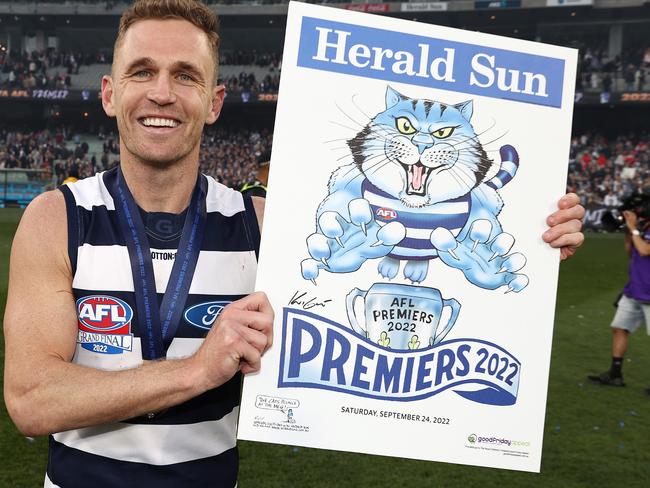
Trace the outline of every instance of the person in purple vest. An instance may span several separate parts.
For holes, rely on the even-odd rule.
[[[611,324],[612,332],[612,362],[609,370],[599,374],[587,376],[591,381],[604,385],[621,387],[625,385],[622,373],[622,368],[624,357],[627,351],[630,333],[635,332],[644,321],[650,336],[650,197],[636,197],[640,204],[634,210],[625,210],[623,214],[625,225],[625,249],[630,257],[629,266],[629,279],[621,295],[616,304],[617,309]],[[645,392],[650,394],[650,388]]]

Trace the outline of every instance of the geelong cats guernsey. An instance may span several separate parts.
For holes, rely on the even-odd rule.
[[[438,227],[443,227],[449,230],[456,237],[467,222],[471,208],[471,197],[469,193],[458,198],[419,208],[408,208],[397,198],[376,187],[369,180],[365,179],[362,184],[362,195],[369,203],[376,221],[381,226],[392,221],[402,222],[406,229],[406,237],[396,245],[388,256],[399,260],[428,260],[437,257],[437,253],[430,240],[431,232]]]
[[[237,375],[226,384],[149,418],[141,417],[120,422],[56,433],[50,436],[50,449],[45,486],[97,488],[110,487],[233,487],[236,483],[238,460],[235,435],[239,401],[241,376]],[[112,371],[136,367],[142,363],[142,358],[133,281],[128,251],[115,210],[117,171],[114,169],[60,188],[65,197],[68,218],[69,254],[73,269],[73,287],[77,308],[79,332],[73,362],[89,367]],[[197,265],[177,333],[167,352],[167,359],[187,357],[198,349],[220,310],[228,303],[253,292],[259,245],[259,230],[251,200],[207,177],[207,221]],[[183,215],[142,213],[151,250],[157,294],[160,302],[167,285],[181,233]],[[180,225],[173,226],[173,218],[180,220]]]

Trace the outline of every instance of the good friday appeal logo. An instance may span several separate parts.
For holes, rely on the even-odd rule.
[[[98,295],[83,297],[77,301],[78,327],[78,337],[77,341],[83,348],[93,352],[105,354],[119,354],[132,350],[133,335],[131,331],[131,323],[133,316],[133,311],[127,303],[115,297]]]
[[[516,402],[520,376],[521,364],[513,355],[498,345],[478,339],[458,339],[435,343],[429,347],[425,341],[421,348],[391,349],[374,343],[348,327],[313,313],[285,307],[283,311],[282,337],[278,388],[295,387],[325,389],[364,397],[397,401],[415,401],[436,395],[449,389],[467,399],[478,403],[494,405],[512,405]]]

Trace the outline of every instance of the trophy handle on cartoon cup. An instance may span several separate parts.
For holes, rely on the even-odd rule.
[[[384,347],[401,350],[426,348],[438,344],[453,327],[458,317],[461,307],[460,303],[454,299],[443,299],[439,290],[432,288],[402,284],[384,283],[374,283],[367,292],[356,287],[346,296],[346,308],[349,321],[355,332]],[[355,304],[361,297],[364,305],[365,326],[361,326]],[[442,313],[445,308],[450,308],[450,314],[445,323],[441,323]]]

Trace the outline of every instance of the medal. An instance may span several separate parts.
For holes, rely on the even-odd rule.
[[[142,359],[150,360],[164,358],[180,324],[183,308],[187,298],[200,251],[206,222],[206,205],[207,181],[199,172],[185,220],[174,264],[161,302],[159,305],[155,284],[155,279],[149,243],[143,222],[134,199],[127,186],[120,166],[118,167],[116,211],[120,228],[125,238],[130,260],[136,301],[137,320],[141,336]]]

